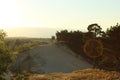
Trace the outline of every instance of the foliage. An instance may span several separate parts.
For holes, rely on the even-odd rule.
[[[1,75],[5,72],[9,71],[9,68],[11,64],[12,63],[14,58],[13,57],[13,56],[10,52],[5,43],[4,38],[6,34],[5,33],[3,30],[0,30],[0,75]]]
[[[91,45],[95,46],[95,42],[100,42],[101,47],[102,51],[101,56],[97,57],[95,61],[96,61],[97,68],[100,68],[108,70],[115,70],[120,71],[120,45],[119,47],[120,41],[120,25],[118,24],[114,26],[112,26],[109,30],[108,28],[106,32],[102,31],[102,29],[99,25],[95,23],[96,24],[92,24],[88,26],[88,32],[74,31],[70,31],[70,32],[66,30],[58,31],[57,31],[56,35],[58,42],[60,42],[67,45],[70,48],[79,55],[83,56],[84,57],[91,63],[93,63],[94,59],[91,57],[85,54],[86,50],[85,48],[84,50],[86,43],[89,48],[90,49],[87,49],[89,53],[89,50],[93,50],[91,51],[95,53],[91,53],[93,54],[101,52],[99,50],[98,52],[99,48],[96,53],[94,49],[97,49],[97,47],[93,47],[93,49],[90,45]],[[88,44],[88,41],[92,40],[91,41],[92,41],[95,40],[93,43],[93,44],[90,42],[90,44]],[[114,66],[112,65],[113,63],[114,65]]]
[[[81,48],[83,44],[83,39],[82,41],[83,33],[80,31],[72,31],[68,32],[67,30],[63,30],[61,31],[56,33],[57,39],[59,42],[67,45],[73,50],[75,51],[79,51],[80,49],[83,50]]]
[[[28,80],[24,74],[21,73],[16,75],[12,78],[15,80]]]
[[[110,56],[116,57],[114,58],[110,58],[111,60],[116,61],[117,66],[118,64],[117,68],[120,72],[120,67],[119,69],[120,63],[120,45],[119,47],[120,41],[120,26],[118,23],[117,25],[110,27],[112,28],[107,29],[106,33],[107,37],[103,40],[103,44],[104,42],[106,49],[107,47],[106,51],[108,51]]]
[[[0,29],[0,40],[4,41],[5,36],[6,38],[6,32],[5,34],[4,30]]]
[[[96,58],[102,55],[103,55],[103,46],[101,42],[102,41],[100,41],[96,39],[89,39],[89,41],[88,39],[83,47],[85,47],[83,49],[86,55],[92,58]]]
[[[106,35],[104,31],[102,31],[102,28],[96,23],[92,24],[90,24],[87,29],[88,29],[88,32],[90,32],[94,33],[94,37],[105,37]]]
[[[48,44],[50,40],[48,42],[48,39],[45,39],[41,40],[43,39],[31,38],[6,38],[5,42],[8,47],[10,50],[12,52],[16,54],[19,53],[29,50],[39,45],[44,44]]]
[[[52,36],[51,39],[54,40],[55,40],[55,36]]]
[[[99,25],[95,23],[96,24],[93,24],[89,25],[87,29],[88,29],[89,32],[93,32],[95,35],[96,36],[100,33],[102,29]]]

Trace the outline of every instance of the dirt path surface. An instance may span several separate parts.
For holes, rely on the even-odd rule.
[[[92,65],[85,61],[82,57],[76,58],[76,57],[72,51],[65,47],[61,45],[51,44],[47,45],[45,45],[37,47],[31,50],[17,55],[17,58],[15,63],[14,64],[14,70],[17,71],[26,70],[31,72],[40,73],[45,73],[60,72],[70,72],[74,70],[90,68],[92,67]]]

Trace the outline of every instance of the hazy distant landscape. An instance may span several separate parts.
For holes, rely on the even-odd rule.
[[[30,27],[29,29],[28,27],[18,27],[18,28],[15,28],[13,27],[13,28],[8,28],[8,29],[5,29],[8,35],[8,37],[28,37],[28,38],[51,38],[52,35],[55,35],[55,32],[60,29],[55,29],[55,28],[39,28],[39,27],[38,28],[37,27],[34,28],[34,27]],[[15,33],[14,31],[16,31]],[[14,33],[13,32],[14,32]]]
[[[70,31],[73,30],[80,30],[85,32],[86,31],[88,30],[84,28],[83,29],[79,29],[75,28],[77,29],[67,28],[60,27],[58,28],[54,28],[40,27],[9,27],[7,28],[1,28],[4,29],[6,31],[8,36],[6,37],[25,37],[32,38],[30,37],[35,38],[51,38],[51,36],[55,36],[55,33],[58,31],[66,29]]]

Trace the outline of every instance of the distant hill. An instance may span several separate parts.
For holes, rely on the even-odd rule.
[[[40,28],[34,27],[36,28],[32,27],[20,27],[16,28],[12,27],[14,28],[8,28],[4,30],[7,32],[8,37],[24,37],[22,38],[27,37],[28,37],[32,38],[30,37],[35,38],[51,38],[52,35],[56,35],[55,34],[57,30],[58,29],[52,28]]]

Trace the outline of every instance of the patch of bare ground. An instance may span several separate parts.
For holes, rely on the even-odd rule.
[[[48,73],[59,72],[63,72],[67,73],[75,70],[84,69],[91,68],[92,66],[92,65],[85,61],[82,57],[78,58],[75,58],[77,57],[73,55],[74,53],[72,51],[65,47],[61,45],[57,46],[59,45],[53,44],[50,44],[46,45],[42,45],[37,47],[30,50],[17,55],[17,57],[14,64],[13,65],[13,70],[18,72],[26,71],[34,73]]]

